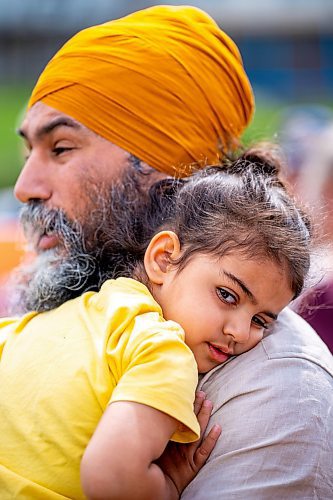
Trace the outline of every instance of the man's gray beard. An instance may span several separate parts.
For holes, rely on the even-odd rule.
[[[45,251],[36,257],[32,263],[23,265],[16,271],[14,301],[11,313],[23,313],[29,311],[43,312],[54,308],[88,290],[98,290],[105,280],[122,276],[131,277],[138,257],[132,253],[136,245],[140,246],[136,235],[140,235],[140,212],[144,206],[146,198],[146,189],[141,186],[139,175],[131,169],[126,172],[120,182],[114,185],[108,190],[100,186],[89,184],[86,189],[87,197],[87,213],[83,225],[77,222],[69,221],[64,212],[58,209],[48,209],[39,201],[33,201],[22,208],[21,221],[26,234],[56,234],[61,243],[55,248]],[[140,249],[139,258],[143,257]]]
[[[24,207],[21,212],[21,221],[24,231],[28,236],[32,229],[35,234],[56,234],[60,241],[60,245],[53,249],[47,250],[37,255],[31,263],[22,265],[17,271],[15,277],[15,302],[12,312],[43,311],[50,310],[74,296],[78,290],[84,289],[89,277],[93,274],[96,266],[94,257],[87,254],[82,236],[83,234],[81,226],[77,223],[69,222],[62,210],[49,210],[39,202],[32,202]]]

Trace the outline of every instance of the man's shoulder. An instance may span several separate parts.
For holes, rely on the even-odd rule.
[[[295,359],[306,360],[317,365],[328,372],[333,377],[333,357],[328,348],[309,324],[297,314],[289,308],[286,308],[280,315],[278,320],[270,333],[261,341],[262,352],[261,354],[269,360],[280,359]]]
[[[288,309],[280,314],[276,327],[253,349],[228,361],[225,365],[209,372],[201,381],[201,387],[215,404],[210,424],[218,423],[222,425],[223,433],[206,465],[185,491],[182,498],[197,499],[245,499],[253,500],[280,499],[331,498],[333,482],[332,472],[333,442],[333,367],[332,356],[324,344],[311,327],[295,313]],[[239,481],[235,470],[241,472]]]
[[[311,326],[291,309],[287,308],[280,315],[274,327],[256,347],[247,352],[228,361],[224,366],[217,368],[205,376],[202,380],[202,385],[221,384],[226,388],[231,384],[236,392],[240,390],[247,390],[255,382],[258,387],[272,383],[276,386],[279,382],[287,388],[297,381],[309,375],[315,379],[326,378],[333,385],[333,357],[329,350]]]

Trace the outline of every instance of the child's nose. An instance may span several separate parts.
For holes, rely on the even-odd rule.
[[[232,337],[235,343],[245,343],[249,340],[250,336],[251,328],[251,320],[239,314],[237,318],[235,316],[227,322],[224,327],[223,333]]]

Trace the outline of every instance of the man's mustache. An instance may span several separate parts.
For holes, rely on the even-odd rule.
[[[79,224],[69,220],[65,213],[62,209],[49,209],[41,201],[33,201],[22,207],[20,214],[20,222],[27,241],[35,245],[43,235],[56,234],[65,247],[69,246],[74,239],[80,238],[82,232]]]
[[[27,237],[30,230],[39,231],[45,233],[54,231],[61,221],[63,221],[66,217],[64,213],[59,209],[49,209],[42,204],[42,202],[35,201],[25,205],[21,210],[20,215],[20,221],[24,231],[24,232]]]

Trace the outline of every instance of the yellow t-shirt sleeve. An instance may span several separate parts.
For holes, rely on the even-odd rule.
[[[171,321],[164,321],[157,312],[152,312],[136,316],[123,333],[121,339],[117,342],[116,350],[122,349],[122,356],[114,356],[112,341],[108,345],[109,366],[112,372],[120,375],[110,401],[129,401],[141,403],[161,411],[169,415],[179,421],[179,427],[171,439],[178,442],[189,442],[197,440],[200,434],[199,424],[193,410],[194,397],[198,379],[197,366],[193,354],[184,342],[184,333],[179,325]]]
[[[31,312],[26,314],[26,315],[19,319],[14,317],[8,317],[0,318],[0,360],[6,344],[15,329],[18,325],[22,325],[21,330],[29,320],[36,315],[36,312]]]
[[[2,353],[8,338],[10,330],[8,329],[12,327],[13,321],[12,321],[8,319],[1,319],[0,322],[0,358],[1,360]]]

